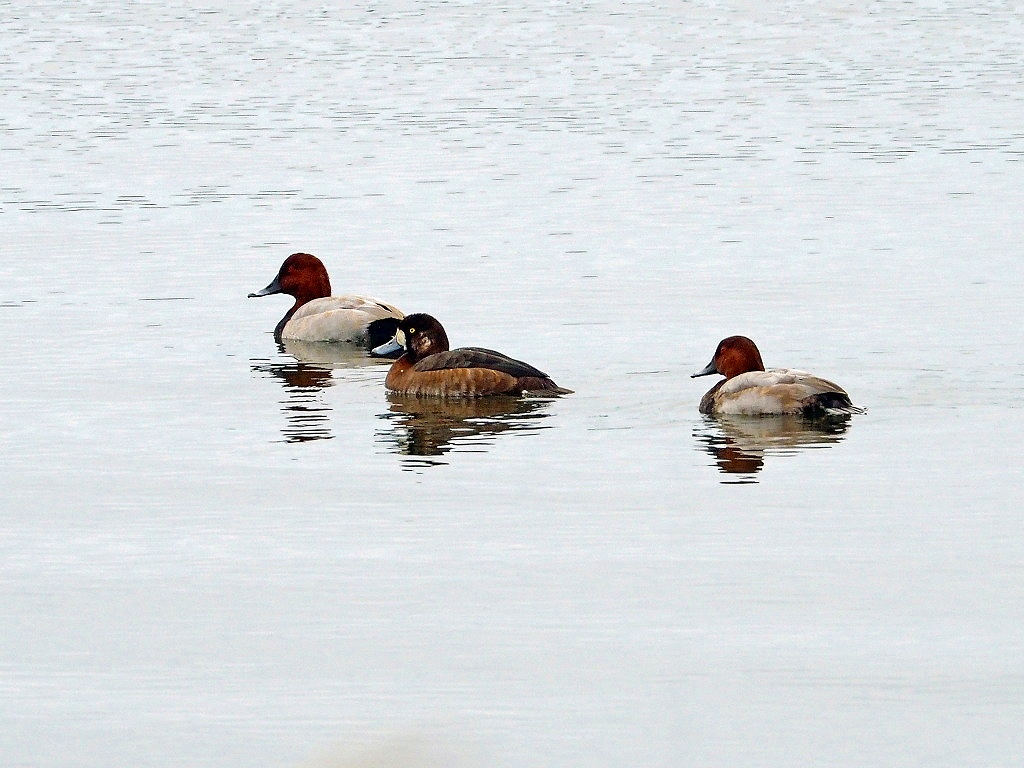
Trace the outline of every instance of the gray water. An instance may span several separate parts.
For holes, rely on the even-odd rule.
[[[863,766],[1010,766],[1024,751],[1024,536],[1021,501],[1024,148],[1024,15],[1015,3],[663,3],[456,2],[148,4],[99,2],[0,5],[0,330],[3,336],[0,547],[0,763],[6,766]],[[246,300],[297,250],[321,256],[338,293],[365,293],[440,318],[454,344],[493,347],[538,366],[576,394],[559,399],[446,405],[385,396],[386,366],[339,349],[276,347],[270,334],[288,300]],[[868,412],[824,430],[777,420],[708,421],[696,409],[710,379],[689,379],[731,333],[753,336],[768,365],[802,367],[841,383]]]

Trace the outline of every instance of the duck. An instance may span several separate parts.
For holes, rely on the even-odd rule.
[[[371,355],[386,356],[402,351],[393,363],[385,379],[385,386],[389,391],[404,395],[439,397],[477,397],[493,395],[518,395],[529,393],[548,395],[570,394],[571,390],[560,387],[545,373],[526,363],[489,349],[465,346],[451,351],[445,329],[437,319],[426,313],[413,313],[401,319],[393,340],[372,350]]]
[[[286,339],[310,342],[351,342],[370,350],[393,337],[404,313],[394,306],[374,299],[356,295],[332,296],[328,272],[319,258],[309,253],[293,253],[284,260],[277,275],[271,283],[261,290],[247,294],[251,298],[283,293],[295,297],[295,303],[286,313],[274,329],[274,339],[279,343]]]
[[[726,377],[703,395],[698,410],[705,414],[754,415],[781,415],[792,414],[810,417],[863,413],[864,409],[854,406],[848,394],[837,384],[803,371],[792,369],[766,369],[756,344],[749,337],[737,335],[725,338],[719,344],[710,363],[704,369],[692,374],[691,378],[715,374]]]

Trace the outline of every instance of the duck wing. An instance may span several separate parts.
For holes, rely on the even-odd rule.
[[[464,368],[484,368],[505,373],[516,378],[533,377],[544,379],[549,378],[547,374],[528,364],[493,350],[475,347],[464,347],[427,356],[414,364],[413,369],[420,372]]]
[[[807,372],[794,369],[771,369],[744,373],[724,381],[716,392],[712,391],[705,396],[714,398],[722,412],[733,413],[804,413],[809,416],[818,413],[860,413],[864,410],[854,406],[845,390],[835,383]]]
[[[370,345],[381,340],[377,337],[393,335],[398,321],[403,315],[397,308],[363,296],[348,295],[326,297],[310,301],[299,308],[289,319],[282,330],[282,337],[304,341],[352,341],[363,343],[369,338]],[[374,324],[389,320],[394,321],[378,334],[373,333]]]
[[[764,371],[753,371],[744,373],[724,381],[719,391],[724,395],[735,394],[747,389],[762,387],[779,387],[794,388],[803,392],[808,396],[822,394],[831,392],[845,394],[844,390],[836,384],[807,372],[795,369],[771,369]]]
[[[351,312],[355,316],[360,314],[371,320],[393,317],[400,319],[404,316],[400,309],[372,298],[355,295],[343,295],[326,297],[309,301],[297,310],[291,318],[295,320],[331,312]]]

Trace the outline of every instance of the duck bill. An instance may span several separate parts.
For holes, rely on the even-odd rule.
[[[267,286],[262,290],[248,294],[249,298],[266,296],[281,293],[282,289],[280,282],[279,277],[275,277],[275,279]]]
[[[405,349],[398,341],[396,337],[389,341],[374,348],[370,352],[371,356],[378,357],[395,357]]]
[[[691,378],[694,378],[708,375],[717,374],[719,373],[713,359],[706,367],[699,371],[691,374]]]

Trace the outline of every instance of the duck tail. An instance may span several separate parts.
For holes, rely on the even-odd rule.
[[[845,416],[865,413],[866,409],[854,405],[846,393],[838,392],[826,392],[809,399],[804,405],[804,413],[808,416]]]
[[[862,414],[867,412],[866,408],[855,406],[851,404],[843,406],[826,408],[824,412],[828,415],[843,415]]]
[[[572,394],[573,390],[557,386],[550,378],[523,377],[518,380],[518,388],[524,393],[537,396],[560,395]]]
[[[557,386],[546,390],[545,391],[546,394],[560,395],[564,395],[573,394],[574,390]]]

